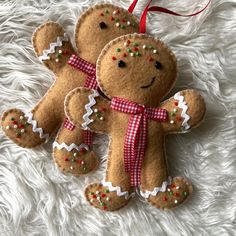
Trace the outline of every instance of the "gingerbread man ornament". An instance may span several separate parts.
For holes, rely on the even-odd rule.
[[[92,206],[105,210],[113,211],[125,206],[136,191],[140,191],[140,195],[157,208],[168,209],[178,206],[184,202],[192,192],[192,186],[184,177],[170,177],[167,168],[165,153],[165,135],[173,133],[183,133],[199,125],[204,118],[205,110],[205,104],[203,99],[197,91],[193,90],[180,91],[168,100],[161,102],[174,85],[177,77],[177,65],[175,56],[167,46],[159,40],[144,34],[130,34],[116,39],[107,44],[100,54],[97,64],[97,79],[99,86],[103,92],[111,101],[106,100],[95,91],[84,88],[77,88],[70,92],[66,98],[65,105],[65,111],[71,121],[79,127],[96,132],[109,133],[110,141],[107,168],[105,180],[100,183],[90,184],[85,190],[86,197]],[[103,120],[99,120],[96,115],[99,110],[102,114]]]
[[[41,144],[49,139],[50,135],[60,127],[55,142],[53,143],[54,151],[54,158],[60,169],[66,172],[70,172],[75,175],[85,174],[94,169],[98,163],[96,157],[91,148],[91,134],[88,132],[82,132],[80,128],[74,126],[64,115],[64,102],[66,94],[78,86],[85,86],[89,88],[97,88],[95,77],[95,63],[103,47],[111,40],[119,36],[138,31],[138,21],[131,13],[124,9],[110,4],[98,4],[85,11],[79,19],[75,31],[75,42],[79,56],[76,55],[68,36],[59,24],[52,22],[48,22],[40,26],[33,35],[33,46],[40,61],[49,69],[53,71],[56,77],[55,81],[43,98],[39,102],[30,112],[26,113],[18,109],[11,109],[5,112],[2,117],[2,127],[8,137],[18,145],[27,148],[31,148]]]

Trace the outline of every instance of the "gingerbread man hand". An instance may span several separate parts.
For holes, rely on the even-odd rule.
[[[172,52],[160,41],[146,35],[134,34],[117,38],[105,46],[98,60],[97,67],[97,78],[99,86],[107,97],[111,99],[110,103],[105,103],[104,122],[92,118],[92,122],[87,122],[86,127],[98,132],[108,132],[111,138],[109,155],[105,180],[100,184],[91,184],[85,189],[85,194],[90,204],[101,209],[113,211],[118,209],[125,205],[133,194],[134,187],[140,189],[140,194],[149,202],[158,208],[169,209],[177,206],[185,201],[192,191],[192,186],[186,179],[178,177],[173,178],[169,177],[166,164],[164,140],[166,134],[189,131],[191,127],[197,126],[203,119],[205,112],[205,104],[203,99],[196,90],[187,90],[179,92],[172,98],[160,104],[160,102],[175,84],[177,73],[176,59]],[[67,97],[65,105],[66,113],[78,125],[83,127],[84,117],[94,117],[100,102],[94,94],[91,102],[92,91],[85,91],[78,89],[70,93]]]
[[[138,31],[138,22],[135,16],[131,14],[125,9],[109,4],[98,4],[85,11],[79,19],[75,31],[75,42],[79,55],[75,55],[68,36],[64,31],[62,27],[56,23],[49,22],[39,27],[33,35],[33,44],[37,55],[44,64],[56,74],[56,80],[49,90],[32,111],[26,114],[17,109],[12,109],[5,112],[2,118],[2,125],[7,136],[20,146],[29,148],[37,146],[47,140],[52,133],[60,127],[56,139],[53,144],[53,151],[54,159],[58,166],[62,171],[69,172],[75,175],[85,174],[93,170],[97,166],[98,161],[92,149],[91,133],[82,131],[67,119],[65,119],[64,108],[64,101],[67,93],[76,88],[81,86],[97,88],[95,76],[95,64],[99,54],[105,45],[113,39],[119,36]]]

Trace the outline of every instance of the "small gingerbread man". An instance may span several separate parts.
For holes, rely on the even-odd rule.
[[[173,133],[183,133],[200,124],[204,117],[205,111],[205,104],[203,99],[197,91],[193,90],[180,91],[168,100],[161,102],[175,84],[177,76],[177,65],[175,55],[160,41],[144,34],[130,34],[116,39],[107,44],[100,54],[97,64],[97,80],[102,91],[111,101],[106,100],[95,91],[83,88],[77,88],[70,92],[66,98],[65,105],[65,111],[70,120],[79,127],[96,132],[109,133],[110,141],[106,175],[104,182],[91,184],[85,189],[85,195],[90,204],[103,210],[114,211],[124,206],[134,194],[134,190],[140,191],[140,195],[157,208],[168,209],[178,206],[184,202],[192,192],[192,185],[183,177],[170,177],[168,173],[165,154],[165,135]],[[103,120],[97,118],[98,111],[102,114]]]
[[[60,127],[55,142],[53,143],[54,153],[54,158],[60,169],[66,172],[70,172],[75,175],[86,174],[95,168],[98,162],[96,157],[90,146],[91,140],[85,141],[84,137],[92,137],[88,133],[82,132],[80,128],[76,127],[67,119],[65,119],[64,108],[64,104],[65,96],[72,90],[77,87],[82,86],[97,88],[95,77],[95,64],[99,54],[104,46],[113,39],[119,36],[138,31],[138,22],[135,16],[124,9],[110,4],[98,4],[85,11],[79,19],[75,31],[75,42],[79,56],[76,55],[67,35],[59,24],[52,22],[48,22],[40,26],[33,35],[33,46],[40,61],[56,75],[56,79],[54,83],[45,95],[31,112],[25,113],[18,109],[11,109],[5,112],[2,118],[2,127],[8,137],[18,145],[27,148],[31,148],[41,144],[49,139],[50,135]]]

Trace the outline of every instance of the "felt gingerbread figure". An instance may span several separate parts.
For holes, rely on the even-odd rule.
[[[60,169],[75,175],[85,174],[92,170],[96,167],[98,162],[96,157],[91,148],[91,134],[76,127],[67,119],[65,119],[64,110],[64,99],[68,92],[77,87],[82,86],[89,88],[97,89],[97,84],[95,78],[95,64],[99,54],[104,46],[110,41],[116,37],[130,33],[138,32],[138,22],[135,16],[130,13],[136,5],[131,5],[132,9],[128,11],[122,8],[109,4],[98,4],[85,11],[79,19],[75,31],[75,42],[79,56],[76,55],[67,35],[59,24],[52,22],[48,22],[40,26],[33,35],[33,45],[36,54],[41,62],[56,75],[56,79],[54,83],[45,95],[33,109],[28,114],[18,109],[11,109],[5,112],[2,117],[2,127],[8,137],[20,146],[27,148],[31,148],[41,144],[46,141],[52,133],[60,127],[55,142],[53,143],[54,151],[54,158]],[[102,116],[98,114],[99,119],[102,120]]]
[[[178,206],[184,202],[192,192],[192,185],[183,177],[170,178],[168,173],[165,155],[165,135],[173,133],[183,133],[200,124],[204,117],[205,111],[205,104],[203,99],[197,91],[193,90],[180,91],[166,101],[161,102],[175,84],[177,76],[177,65],[175,56],[167,46],[159,40],[145,34],[131,34],[115,39],[105,46],[101,53],[97,62],[97,78],[98,84],[102,91],[111,101],[106,100],[95,91],[84,88],[76,88],[67,95],[65,103],[65,111],[70,120],[76,125],[96,132],[109,133],[110,141],[106,176],[103,182],[90,184],[85,190],[86,197],[92,206],[105,210],[114,211],[127,204],[134,191],[140,191],[140,195],[157,208],[168,209]],[[102,122],[95,116],[99,110],[104,118]]]

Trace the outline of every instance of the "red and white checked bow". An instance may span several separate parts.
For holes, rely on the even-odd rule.
[[[130,173],[131,181],[131,186],[139,186],[141,178],[141,168],[147,142],[147,123],[149,119],[161,122],[167,121],[168,117],[168,113],[165,109],[157,108],[150,108],[145,106],[125,99],[114,97],[111,101],[111,108],[118,111],[131,114],[129,121],[127,130],[125,138],[124,149],[124,159],[125,171]]]
[[[96,66],[93,64],[81,58],[74,54],[69,58],[69,59],[67,63],[77,69],[85,73],[87,76],[85,83],[84,82],[84,87],[91,89],[93,89],[97,90],[98,88],[97,82],[96,79]]]
[[[87,77],[84,84],[84,87],[91,89],[98,89],[98,87],[96,79],[96,66],[93,64],[81,58],[74,54],[72,54],[67,63],[77,69],[87,74]],[[83,131],[83,142],[88,145],[91,145],[92,143],[92,132],[88,131]],[[73,130],[75,127],[73,123],[72,123],[66,118],[64,123],[64,127],[70,130]]]

